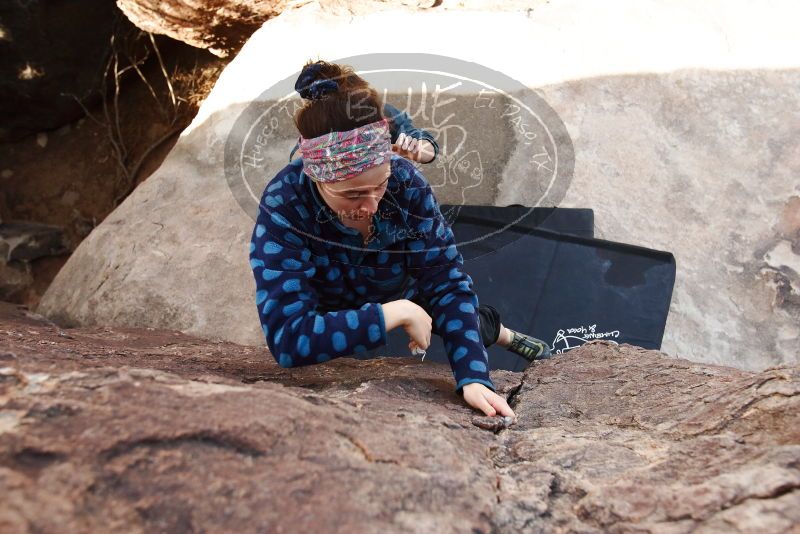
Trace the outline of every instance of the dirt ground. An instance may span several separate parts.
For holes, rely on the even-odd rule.
[[[17,141],[0,144],[0,220],[46,223],[63,228],[70,252],[138,185],[157,169],[176,142],[180,133],[191,121],[229,59],[220,59],[207,52],[167,38],[157,38],[156,42],[171,80],[175,97],[174,106],[159,63],[153,54],[142,67],[142,72],[150,87],[134,74],[128,73],[122,78],[118,103],[119,117],[119,134],[113,135],[101,100],[88,107],[90,115],[52,131],[42,132]],[[35,283],[25,291],[11,296],[10,301],[26,305],[33,309],[70,254],[39,258],[29,263]],[[113,144],[119,140],[124,153],[124,173],[120,158],[116,157]],[[113,104],[113,95],[109,95],[106,106]],[[108,116],[114,122],[113,107]]]

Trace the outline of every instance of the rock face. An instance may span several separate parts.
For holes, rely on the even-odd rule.
[[[456,0],[385,0],[381,2],[330,0],[304,0],[298,1],[278,0],[265,1],[249,0],[217,0],[213,2],[187,2],[183,0],[117,0],[117,5],[135,25],[146,31],[166,35],[194,46],[207,49],[213,53],[222,56],[238,51],[250,36],[265,22],[285,12],[296,11],[306,6],[323,11],[328,14],[349,17],[365,15],[377,11],[405,9],[411,11],[435,8],[439,11],[451,9],[462,10],[472,7]],[[543,3],[543,0],[505,0],[491,2],[481,1],[480,10],[526,10]]]
[[[616,0],[609,2],[555,2],[525,13],[473,13],[377,14],[357,18],[334,16],[318,11],[285,13],[267,22],[228,65],[196,117],[161,167],[81,243],[41,300],[37,311],[60,323],[165,327],[246,344],[264,345],[254,302],[254,284],[246,253],[254,215],[243,209],[226,179],[225,146],[248,103],[274,103],[260,100],[265,89],[294,78],[306,59],[318,56],[330,60],[364,54],[397,54],[394,40],[340,40],[342,32],[371,34],[378,25],[414,26],[417,35],[437,35],[437,60],[420,53],[435,72],[436,62],[458,57],[503,72],[539,93],[562,118],[574,146],[574,173],[542,194],[540,184],[531,179],[534,158],[542,152],[519,132],[519,114],[483,122],[477,116],[479,104],[507,111],[510,97],[478,97],[473,93],[445,93],[436,103],[426,72],[390,76],[399,81],[386,92],[393,98],[404,94],[410,79],[415,82],[410,110],[416,124],[436,132],[443,148],[440,161],[421,168],[442,203],[513,204],[593,208],[598,237],[670,251],[676,256],[678,275],[663,351],[693,360],[757,370],[782,362],[798,362],[800,339],[800,254],[798,103],[797,34],[789,22],[797,4],[775,1],[754,14],[750,2],[648,2]],[[248,184],[258,197],[265,183],[285,165],[296,137],[290,118],[296,99],[282,109],[271,138],[258,154],[260,183]],[[481,183],[452,185],[443,172],[459,164],[465,152],[476,157]],[[509,49],[536,51],[536,69],[506,53]],[[504,37],[465,42],[464,35],[484,35],[487,28],[503,28]],[[412,39],[402,48],[406,53],[428,51],[430,43]],[[457,150],[453,131],[464,135],[466,149]],[[296,39],[300,27],[315,39]],[[678,26],[686,37],[673,43]]]
[[[173,331],[106,327],[63,330],[20,308],[3,303],[0,307],[0,494],[0,528],[3,532],[56,531],[203,531],[284,532],[311,529],[320,531],[451,532],[795,532],[800,520],[800,369],[792,366],[754,373],[674,359],[657,352],[596,342],[529,368],[524,373],[494,372],[491,376],[517,413],[518,423],[494,434],[470,423],[475,412],[456,396],[447,367],[399,357],[362,361],[344,358],[300,369],[281,369],[265,349],[207,340]]]
[[[118,0],[117,4],[121,11],[139,28],[152,33],[163,34],[197,47],[206,48],[218,55],[225,56],[231,51],[238,49],[255,30],[265,21],[280,14],[288,2],[282,1],[185,2],[178,0],[171,2],[163,2],[156,0]]]
[[[7,222],[0,221],[0,275],[0,299],[11,300],[34,284],[29,262],[44,257],[62,255],[69,252],[69,244],[63,233],[63,229],[55,226],[21,221]]]

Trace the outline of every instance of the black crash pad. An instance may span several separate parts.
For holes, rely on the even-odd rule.
[[[555,353],[565,352],[590,340],[601,339],[640,346],[649,349],[660,349],[674,285],[676,268],[672,253],[593,238],[593,215],[590,209],[543,208],[441,205],[442,213],[451,225],[460,251],[465,260],[464,269],[472,278],[479,302],[493,305],[500,313],[503,324],[513,329],[530,334],[547,342]],[[409,338],[401,327],[390,332],[386,346],[353,356],[360,359],[382,356],[411,356],[408,347]],[[528,365],[527,361],[494,344],[488,348],[490,368],[520,371]],[[434,335],[424,360],[448,363],[441,337]]]

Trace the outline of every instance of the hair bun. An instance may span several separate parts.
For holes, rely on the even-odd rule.
[[[315,100],[323,98],[328,94],[336,92],[339,87],[338,83],[334,80],[326,79],[316,79],[321,71],[322,63],[313,63],[304,67],[296,82],[294,87],[303,99],[310,100]]]

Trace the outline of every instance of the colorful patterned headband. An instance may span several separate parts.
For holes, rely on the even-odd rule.
[[[383,119],[345,132],[334,132],[306,140],[301,136],[299,141],[303,162],[303,170],[312,180],[320,182],[336,182],[346,180],[390,160],[391,150],[391,137],[388,120]]]

